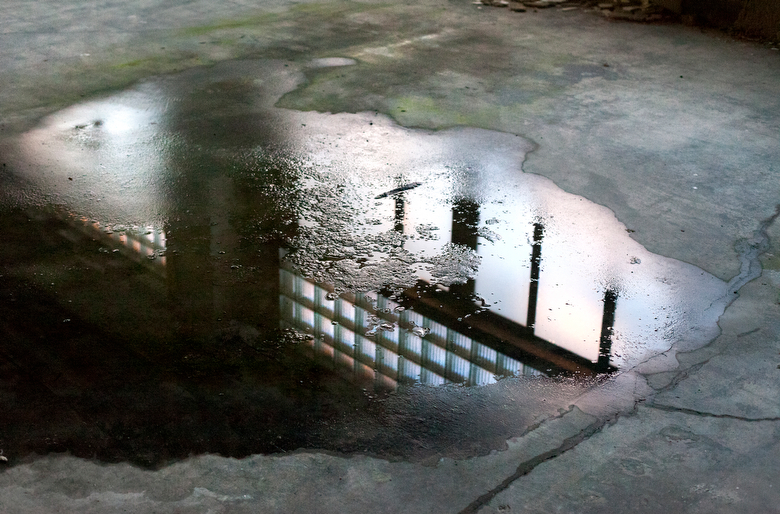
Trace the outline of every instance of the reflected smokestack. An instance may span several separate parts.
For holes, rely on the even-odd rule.
[[[616,292],[607,288],[604,298],[604,310],[602,322],[599,351],[599,355],[596,368],[598,372],[605,372],[609,370],[609,362],[611,355],[612,337],[615,318],[616,303],[618,296]]]
[[[533,335],[536,319],[536,315],[540,272],[541,252],[541,245],[544,233],[544,229],[543,225],[539,223],[534,223],[534,238],[531,262],[531,271],[529,293],[528,309],[526,325]]]
[[[395,196],[394,226],[394,230],[402,234],[404,233],[404,229],[405,207],[404,197],[400,194]]]
[[[471,200],[465,199],[459,199],[454,202],[452,210],[452,230],[451,243],[465,246],[476,252],[478,239],[477,230],[479,222],[479,204]],[[450,287],[450,291],[457,296],[464,298],[468,298],[474,295],[475,291],[475,281],[470,279],[464,284],[454,284]]]

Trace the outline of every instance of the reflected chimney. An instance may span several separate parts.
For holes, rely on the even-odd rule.
[[[611,355],[612,338],[617,298],[618,296],[616,292],[610,289],[606,289],[604,299],[604,307],[600,340],[599,353],[596,370],[600,373],[609,371],[609,362]]]
[[[534,223],[534,240],[532,248],[531,267],[528,308],[526,325],[532,335],[534,333],[536,317],[541,256],[541,245],[544,233],[544,226],[540,223]]]
[[[451,242],[454,244],[462,245],[476,251],[477,247],[477,228],[479,224],[479,206],[476,202],[466,199],[459,199],[454,202],[452,210],[452,231]],[[454,284],[450,286],[450,291],[461,298],[469,298],[475,294],[475,281],[470,279],[464,284]]]

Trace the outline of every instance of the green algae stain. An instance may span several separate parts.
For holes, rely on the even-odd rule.
[[[455,126],[465,126],[514,131],[518,122],[539,107],[537,101],[544,90],[549,94],[553,72],[535,68],[520,77],[511,75],[507,68],[486,66],[485,62],[495,62],[494,55],[485,55],[483,38],[468,35],[458,38],[457,43],[463,45],[474,39],[473,51],[465,55],[448,45],[433,45],[425,38],[411,38],[414,43],[396,48],[398,57],[379,60],[381,64],[362,62],[354,66],[306,72],[309,82],[283,96],[276,106],[306,111],[339,112],[381,111],[403,125],[437,129]],[[95,55],[90,69],[78,68],[64,69],[60,76],[79,97],[121,88],[147,76],[174,72],[236,58],[275,58],[301,60],[324,56],[360,57],[364,49],[396,43],[399,31],[419,36],[439,31],[443,27],[431,25],[435,16],[431,13],[412,19],[394,14],[392,4],[344,1],[334,3],[320,2],[304,3],[280,10],[173,30],[146,42],[129,53],[107,51],[101,56]],[[391,24],[381,26],[349,18],[353,14],[368,12],[372,21],[391,20]],[[63,101],[64,90],[59,87],[50,100],[57,104]],[[429,66],[423,70],[413,64],[424,58]],[[452,77],[463,82],[463,88],[453,87]],[[551,68],[561,66],[553,54]],[[512,57],[501,52],[500,57],[507,60]],[[569,58],[557,56],[562,62]]]
[[[319,16],[331,14],[336,15],[342,15],[348,12],[362,12],[393,7],[394,3],[368,3],[348,1],[336,4],[325,2],[317,2],[297,4],[289,9],[289,12],[293,14],[306,14]]]
[[[526,119],[529,105],[497,105],[492,94],[484,92],[481,96],[434,87],[434,91],[405,94],[396,90],[400,79],[393,73],[365,64],[360,64],[352,67],[313,72],[308,74],[309,81],[285,95],[276,103],[276,107],[306,111],[329,112],[333,113],[344,112],[376,111],[387,115],[403,126],[436,130],[460,126],[509,131],[516,131],[518,120]]]
[[[201,36],[223,31],[242,30],[261,33],[264,28],[271,28],[275,25],[292,22],[306,26],[310,23],[318,23],[343,19],[345,15],[386,8],[393,4],[369,4],[354,2],[329,3],[325,2],[314,2],[295,5],[280,11],[263,13],[258,15],[219,21],[215,23],[184,28],[178,31],[177,35],[186,37]]]
[[[56,70],[57,85],[19,99],[16,105],[7,107],[19,110],[31,108],[57,109],[90,96],[120,89],[148,76],[182,71],[193,67],[213,65],[218,62],[238,58],[298,58],[301,54],[310,52],[308,42],[312,40],[337,49],[356,44],[361,45],[374,36],[351,25],[346,20],[349,14],[384,9],[388,4],[375,3],[369,4],[348,1],[336,3],[314,3],[297,5],[278,11],[231,19],[164,32],[148,38],[130,52],[121,47],[93,53],[89,62],[75,66],[71,63]]]
[[[141,70],[145,73],[152,73],[163,72],[169,69],[173,66],[186,67],[203,64],[203,60],[195,55],[191,54],[185,56],[179,55],[175,56],[165,55],[155,55],[117,63],[109,65],[109,69],[116,70]]]
[[[470,109],[454,109],[446,102],[429,97],[418,95],[412,95],[399,98],[390,102],[391,107],[390,114],[404,125],[409,125],[430,128],[440,128],[464,125],[475,126],[474,112]]]
[[[763,270],[780,271],[780,254],[770,253],[766,253],[760,258]]]
[[[176,71],[212,63],[206,56],[190,52],[175,52],[166,54],[155,54],[115,63],[108,63],[104,65],[106,70],[114,73],[114,81],[118,83],[131,83],[140,77]]]
[[[502,108],[484,101],[475,100],[469,98],[441,99],[417,95],[399,97],[389,102],[390,108],[388,113],[402,125],[438,130],[458,126],[464,126],[496,130],[507,130],[503,123]]]
[[[177,32],[178,36],[190,37],[204,35],[223,30],[246,29],[252,29],[273,23],[279,20],[281,13],[265,13],[260,15],[229,20],[224,20],[216,23],[205,25],[189,27],[181,29]]]
[[[153,59],[149,58],[147,59],[140,59],[119,63],[113,66],[116,69],[129,68],[142,65],[142,64],[146,64],[153,61]]]

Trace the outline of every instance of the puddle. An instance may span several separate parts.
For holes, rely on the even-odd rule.
[[[547,179],[522,173],[521,164],[534,145],[520,136],[466,128],[434,132],[406,129],[375,113],[336,115],[275,109],[273,103],[303,79],[291,65],[275,62],[238,62],[151,80],[128,91],[73,106],[42,120],[38,128],[2,144],[1,237],[2,331],[8,335],[0,348],[5,403],[0,445],[11,460],[33,452],[69,451],[81,456],[154,466],[202,452],[239,456],[304,448],[366,453],[418,461],[441,456],[464,457],[502,448],[504,441],[572,403],[585,390],[697,333],[707,323],[703,311],[726,290],[723,282],[697,268],[647,252],[609,210],[560,190]],[[353,64],[332,58],[319,66]]]

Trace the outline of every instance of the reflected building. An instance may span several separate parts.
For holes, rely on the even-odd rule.
[[[294,83],[248,79],[246,62],[214,77],[206,68],[62,111],[20,138],[15,172],[48,195],[45,210],[7,217],[3,229],[13,236],[2,250],[6,343],[0,348],[30,380],[28,396],[15,407],[3,436],[31,452],[65,451],[150,464],[210,451],[237,456],[305,447],[330,447],[312,420],[337,420],[345,413],[359,417],[368,400],[356,384],[386,390],[408,383],[484,385],[502,376],[595,376],[667,348],[664,330],[693,328],[697,319],[675,319],[681,312],[703,310],[722,284],[713,277],[650,254],[630,239],[611,213],[563,192],[541,178],[519,173],[526,149],[515,136],[469,128],[429,133],[405,129],[372,114],[338,115],[284,111],[271,107]],[[338,258],[346,261],[339,290],[388,287],[374,292],[338,295],[326,272]],[[358,276],[363,269],[388,263],[408,288],[400,291],[380,273]],[[469,276],[439,270],[461,259],[482,264]],[[442,421],[432,412],[428,424],[409,433],[413,442]],[[281,253],[290,248],[307,258],[297,267]],[[306,335],[304,344],[280,334],[280,327]],[[286,73],[279,63],[258,78]],[[48,416],[57,404],[67,416]],[[533,387],[519,393],[535,402]],[[48,443],[55,432],[66,441]],[[141,456],[137,448],[155,449]]]
[[[335,295],[332,285],[312,282],[285,263],[280,241],[267,247],[259,256],[265,269],[278,269],[278,281],[269,277],[260,294],[255,284],[217,286],[219,275],[213,261],[213,226],[206,225],[204,254],[199,256],[189,240],[190,258],[174,254],[171,259],[166,254],[168,239],[166,231],[149,226],[120,229],[81,217],[67,216],[66,221],[75,229],[103,244],[101,251],[117,253],[147,268],[167,284],[168,293],[176,303],[186,303],[185,312],[205,330],[212,325],[204,321],[220,315],[216,307],[229,318],[270,326],[277,325],[311,335],[306,340],[312,356],[330,361],[334,368],[360,384],[372,383],[378,389],[393,389],[402,383],[486,385],[503,376],[534,375],[553,376],[562,374],[588,376],[615,370],[610,362],[617,293],[609,289],[603,294],[597,360],[593,361],[536,335],[535,330],[542,270],[544,227],[541,222],[530,224],[528,238],[531,242],[530,269],[525,287],[517,289],[527,294],[525,324],[485,307],[485,301],[478,296],[474,279],[446,286],[422,280],[399,296],[381,292]],[[452,207],[451,243],[478,249],[479,204],[469,200],[455,200]],[[403,233],[407,208],[402,192],[393,197],[394,229]],[[213,279],[209,284],[185,279],[198,275],[199,270]],[[249,298],[278,294],[278,308],[265,298]],[[181,228],[174,223],[166,227],[180,237]],[[243,313],[253,306],[261,310],[248,318]],[[237,236],[222,232],[220,240]],[[205,301],[201,309],[193,309],[193,304]]]
[[[64,214],[59,217],[77,231],[103,244],[100,251],[120,254],[124,257],[146,268],[164,280],[167,275],[166,268],[167,260],[166,253],[167,241],[165,229],[152,226],[120,228],[81,216]]]
[[[570,293],[580,304],[570,307],[568,320],[550,316],[563,294],[544,282],[564,270],[559,261],[542,270],[545,222],[534,219],[520,202],[497,212],[496,202],[478,202],[471,190],[486,182],[481,169],[492,172],[513,167],[514,154],[474,153],[475,137],[495,137],[486,133],[438,135],[421,138],[392,126],[366,136],[397,141],[386,156],[385,145],[370,143],[338,150],[349,164],[343,171],[333,171],[331,150],[323,152],[328,135],[321,140],[309,136],[303,116],[269,109],[268,94],[235,69],[232,76],[164,102],[169,84],[146,85],[112,99],[77,106],[57,116],[27,138],[31,152],[55,133],[65,135],[64,155],[98,175],[105,161],[114,169],[130,170],[126,157],[149,154],[140,170],[126,172],[96,194],[120,210],[136,210],[149,214],[161,208],[162,227],[113,233],[93,221],[82,226],[115,250],[153,270],[163,280],[179,336],[196,338],[214,332],[230,319],[268,333],[282,323],[314,335],[316,344],[331,345],[333,356],[344,361],[360,377],[374,374],[376,381],[392,385],[402,382],[486,384],[503,375],[576,373],[589,375],[613,370],[610,359],[617,295],[613,290]],[[447,242],[479,254],[484,263],[472,279],[443,286],[421,274],[419,284],[394,300],[378,293],[375,301],[347,297],[319,302],[303,293],[312,288],[328,297],[328,284],[313,284],[280,263],[279,252],[294,236],[308,187],[297,164],[282,157],[290,147],[298,149],[312,168],[322,168],[333,186],[359,169],[379,169],[380,162],[397,162],[398,193],[383,195],[365,194],[376,182],[353,184],[357,196],[386,200],[388,223],[377,229],[397,232],[412,255],[440,253],[444,242],[409,238],[421,226],[446,226]],[[484,226],[494,217],[509,219],[518,232],[495,256],[483,252]],[[419,178],[413,169],[422,163],[434,170],[446,161],[469,172],[431,174],[425,183],[413,182],[415,190],[404,186]],[[70,188],[72,171],[62,169],[57,173]],[[252,278],[246,282],[234,268],[252,269]],[[124,183],[138,185],[136,195],[125,194]],[[592,289],[593,276],[576,285]],[[88,147],[88,162],[76,158]],[[470,143],[467,159],[462,151],[464,141]],[[416,205],[433,194],[438,200]],[[204,108],[213,114],[203,118]]]
[[[487,385],[502,376],[535,375],[553,376],[562,374],[586,376],[615,371],[610,361],[617,293],[609,288],[604,294],[600,337],[596,340],[598,359],[593,361],[537,336],[535,332],[540,281],[544,227],[540,221],[530,227],[531,248],[526,320],[525,325],[484,307],[485,302],[476,295],[475,279],[445,286],[422,280],[399,296],[382,293],[335,295],[332,285],[310,281],[289,266],[280,267],[280,311],[282,326],[309,334],[308,344],[314,355],[331,360],[334,366],[359,383],[373,382],[376,388],[393,389],[400,383]],[[453,202],[451,242],[476,251],[478,243],[479,205],[472,200],[458,199]],[[394,230],[403,233],[406,207],[403,192],[394,195]]]
[[[326,285],[314,283],[288,269],[280,268],[281,293],[280,300],[282,326],[305,332],[314,336],[307,342],[315,354],[331,359],[336,367],[346,372],[354,381],[362,383],[373,382],[379,388],[394,388],[400,383],[420,383],[434,385],[449,383],[461,383],[469,385],[483,385],[495,381],[495,376],[522,374],[538,375],[543,373],[435,320],[382,295],[344,295],[334,300]]]

